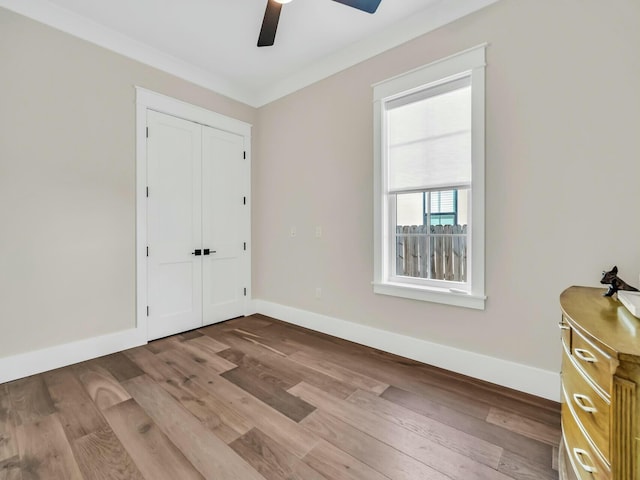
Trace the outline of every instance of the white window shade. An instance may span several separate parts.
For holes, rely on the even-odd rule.
[[[469,186],[471,182],[471,90],[469,76],[385,102],[387,133],[387,157],[388,163],[387,192],[392,193],[425,190],[436,190],[448,187],[462,187]]]

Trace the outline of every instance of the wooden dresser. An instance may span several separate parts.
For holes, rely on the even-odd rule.
[[[562,371],[562,423],[563,437],[560,448],[560,478],[571,480],[640,480],[640,444],[638,386],[640,382],[640,321],[629,313],[616,299],[603,297],[604,288],[570,287],[561,294],[562,319],[560,323],[563,350]]]

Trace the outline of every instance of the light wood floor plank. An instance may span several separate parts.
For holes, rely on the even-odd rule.
[[[171,378],[159,384],[207,428],[227,444],[232,442],[252,428],[251,424],[241,415],[221,401],[210,394],[196,383],[184,378]]]
[[[419,395],[391,386],[380,397],[386,399],[422,415],[467,433],[477,438],[481,439],[510,451],[525,455],[533,461],[545,466],[548,462],[551,454],[551,449],[548,445],[531,439],[501,427],[488,423],[484,420],[448,407],[432,400],[427,396]]]
[[[375,393],[380,394],[389,387],[389,385],[367,376],[361,374],[325,359],[310,355],[305,352],[296,352],[288,357],[295,362],[327,375],[345,383],[352,385],[357,388]]]
[[[127,392],[116,379],[106,369],[94,362],[83,362],[72,367],[87,392],[97,407],[102,411],[131,398]]]
[[[292,453],[301,458],[313,448],[318,442],[318,438],[310,433],[295,422],[260,401],[225,379],[220,379],[224,382],[213,383],[211,391],[215,390],[214,396],[239,412],[252,424],[264,431],[268,431],[271,437],[287,448]]]
[[[262,331],[264,336],[272,335],[279,339],[286,338],[292,346],[316,358],[330,358],[332,362],[347,366],[352,370],[386,384],[392,385],[419,394],[424,394],[435,401],[484,420],[488,413],[490,405],[463,397],[444,388],[446,381],[440,384],[424,383],[430,378],[419,369],[415,367],[416,362],[405,359],[400,360],[390,357],[380,356],[377,351],[358,345],[350,346],[345,341],[288,325],[278,323]]]
[[[464,455],[476,461],[497,469],[503,452],[502,448],[493,444],[434,420],[426,417],[365,391],[357,391],[346,400],[363,410],[371,413],[382,419],[386,420],[428,439],[432,440],[449,449]]]
[[[431,383],[425,383],[429,378],[421,374],[418,369],[414,370],[409,366],[394,363],[387,359],[381,359],[370,355],[360,355],[355,352],[349,351],[346,347],[326,341],[318,341],[307,344],[303,350],[311,355],[318,357],[325,356],[340,364],[348,365],[350,369],[384,383],[405,389],[414,393],[426,396],[434,401],[484,420],[488,413],[490,406],[486,403],[463,397],[445,388],[446,383],[437,383],[431,379]]]
[[[20,460],[18,455],[0,461],[0,480],[22,480],[22,476],[21,465]]]
[[[506,451],[500,461],[499,471],[503,472],[516,480],[554,480],[558,479],[558,471],[553,469],[551,465],[547,466],[541,464],[537,462],[533,462],[530,458],[510,451]]]
[[[149,342],[146,346],[152,353],[157,354],[169,349],[176,348],[177,344],[185,340],[179,335],[167,337]]]
[[[166,357],[172,366],[192,381],[209,391],[212,396],[218,399],[245,417],[249,423],[266,432],[296,455],[301,458],[316,445],[319,439],[309,433],[295,422],[262,402],[234,384],[197,364],[179,352],[174,350],[175,355],[171,357]]]
[[[441,403],[465,413],[474,415],[482,419],[486,418],[489,407],[495,406],[527,416],[535,420],[553,425],[559,424],[559,412],[556,403],[483,382],[381,351],[360,346],[352,346],[346,341],[306,330],[279,322],[261,331],[263,336],[274,335],[278,338],[289,338],[293,348],[297,347],[306,352],[328,358],[358,372],[394,386],[419,394],[428,396]]]
[[[252,430],[229,445],[268,480],[277,480],[281,479],[292,480],[328,480],[323,476],[264,433],[257,429]]]
[[[106,425],[104,429],[91,433],[72,442],[72,449],[77,462],[85,480],[144,480],[143,476],[110,427]]]
[[[217,354],[238,366],[242,367],[263,381],[286,390],[301,382],[302,378],[294,372],[287,370],[277,369],[272,365],[259,358],[254,357],[246,353],[235,348],[229,348]]]
[[[465,480],[471,478],[478,480],[496,480],[509,478],[494,469],[478,462],[466,456],[446,448],[434,441],[420,436],[391,422],[380,418],[373,413],[361,409],[352,403],[336,399],[318,389],[303,382],[288,391],[299,396],[319,409],[366,433],[375,438],[381,438],[384,442],[398,450],[455,479]]]
[[[107,427],[107,422],[96,407],[91,398],[73,372],[69,369],[60,369],[42,374],[67,437],[71,441]]]
[[[189,341],[203,336],[205,335],[197,330],[192,330],[190,331],[181,333],[180,336],[184,341]]]
[[[167,349],[176,348],[178,343],[181,343],[185,341],[191,340],[200,336],[204,335],[201,331],[197,330],[191,330],[193,331],[186,332],[179,334],[155,340],[149,342],[146,346],[152,353],[161,353]]]
[[[327,479],[334,480],[389,480],[389,477],[382,474],[345,452],[325,441],[320,441],[317,446],[304,457],[304,461],[315,470],[323,474]]]
[[[144,372],[124,354],[120,352],[100,357],[91,361],[94,364],[102,367],[110,373],[117,381],[124,381],[143,374]]]
[[[237,319],[234,323],[234,328],[240,328],[248,330],[253,332],[258,333],[264,328],[271,326],[274,320],[270,318],[263,315],[258,314],[247,317],[241,317]]]
[[[0,462],[7,461],[15,458],[19,453],[17,444],[15,420],[11,410],[11,405],[8,388],[7,384],[0,385]],[[8,471],[10,467],[6,466],[3,470]]]
[[[280,356],[285,357],[297,351],[298,350],[297,346],[291,344],[270,336],[263,336],[262,333],[265,329],[261,329],[256,333],[250,332],[241,328],[235,328],[229,331],[228,329],[226,339],[230,336],[234,336],[246,342],[251,343],[261,349]]]
[[[318,410],[301,422],[306,427],[325,440],[345,452],[393,480],[410,480],[426,478],[433,480],[450,480],[448,476],[436,470],[395,448],[369,435],[325,412]]]
[[[132,399],[107,408],[104,413],[112,429],[131,457],[140,471],[147,480],[173,480],[177,479],[192,480],[203,480],[203,477],[180,451],[158,427],[145,411]]]
[[[260,400],[294,421],[298,422],[304,418],[316,408],[313,406],[275,385],[264,381],[247,370],[242,367],[238,367],[220,375]]]
[[[194,345],[195,345],[211,354],[215,354],[230,348],[230,346],[218,341],[213,338],[203,334],[202,335],[187,342]]]
[[[243,352],[259,362],[273,371],[282,372],[282,378],[292,381],[295,376],[295,384],[303,381],[329,392],[336,397],[345,398],[355,391],[356,387],[350,385],[300,364],[290,361],[289,359],[260,348],[251,343],[231,335],[224,334],[223,339],[224,342],[230,344],[233,348]],[[227,358],[227,351],[223,351],[218,354]]]
[[[20,453],[20,460],[23,479],[50,479],[83,480],[83,479],[61,424],[56,414],[52,414],[40,418],[29,423],[24,423],[17,428],[18,441]]]
[[[37,375],[7,383],[7,387],[11,405],[10,410],[16,425],[26,424],[37,420],[52,414],[56,411],[48,390],[41,376]]]
[[[259,315],[224,322],[154,341],[147,345],[9,383],[0,385],[0,480],[205,480],[436,480],[557,480],[557,441],[560,429],[560,404],[541,399]]]
[[[198,330],[198,331],[207,335],[211,335],[215,338],[220,333],[225,333],[238,328],[250,331],[257,334],[261,329],[272,325],[272,319],[258,315],[254,315],[246,317],[240,317],[227,322],[223,322],[204,327]]]
[[[559,445],[561,434],[560,426],[554,426],[539,422],[515,413],[495,408],[491,408],[486,420],[489,423],[501,426],[524,436],[555,446]]]
[[[222,373],[230,370],[236,368],[236,365],[210,351],[200,346],[199,344],[186,341],[177,344],[176,349],[180,350],[187,354],[196,362],[217,373]],[[165,352],[160,355],[164,355],[168,352]]]
[[[124,382],[125,387],[155,422],[206,479],[251,480],[263,480],[263,477],[221,440],[206,428],[180,405],[164,390],[149,377],[143,375]],[[216,451],[216,455],[211,455],[211,450]]]
[[[125,351],[124,354],[130,359],[138,365],[141,370],[156,381],[160,383],[176,376],[176,372],[160,358],[149,350],[146,346],[142,346]]]

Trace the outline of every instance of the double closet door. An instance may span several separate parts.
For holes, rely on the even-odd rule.
[[[244,259],[246,247],[246,227],[249,213],[243,190],[248,169],[244,155],[244,137],[153,111],[147,111],[148,134],[147,141],[147,228],[148,256],[147,260],[148,340],[155,339],[244,315],[244,301],[248,279]]]

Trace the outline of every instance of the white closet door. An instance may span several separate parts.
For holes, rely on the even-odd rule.
[[[203,221],[202,230],[203,248],[212,252],[207,256],[203,256],[203,321],[205,325],[244,315],[244,287],[243,262],[243,248],[246,238],[242,238],[243,226],[247,207],[243,205],[242,186],[246,167],[243,159],[244,141],[242,136],[203,126],[203,164],[202,168],[203,190],[202,217]]]
[[[149,189],[149,197],[147,201],[148,221],[147,227],[149,254],[147,265],[149,313],[148,324],[148,339],[154,339],[199,327],[202,323],[202,257],[192,254],[197,249],[201,249],[202,227],[202,205],[201,160],[202,156],[201,125],[159,113],[148,111],[147,120],[149,135],[147,142],[147,178]]]

